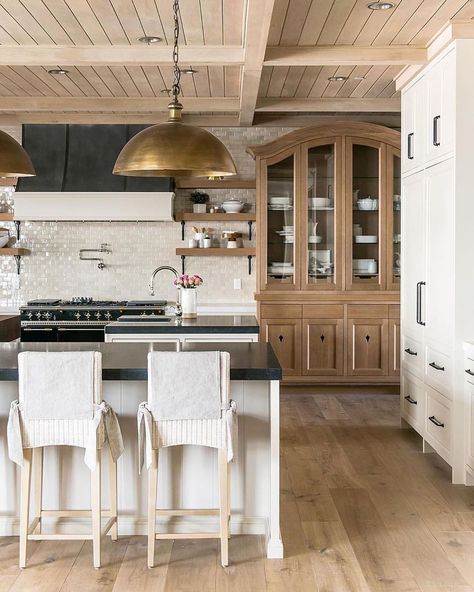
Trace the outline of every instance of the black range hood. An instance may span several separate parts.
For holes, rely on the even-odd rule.
[[[25,124],[23,128],[23,146],[30,156],[37,173],[35,177],[25,177],[18,179],[17,191],[34,192],[165,192],[174,191],[174,180],[166,177],[125,177],[111,174],[118,154],[129,139],[148,126],[140,125],[121,125]]]

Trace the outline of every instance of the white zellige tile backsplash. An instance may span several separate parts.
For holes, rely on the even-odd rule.
[[[148,297],[148,286],[150,274],[158,265],[169,264],[181,270],[181,259],[174,254],[177,247],[188,246],[188,238],[192,236],[192,223],[187,223],[185,241],[181,242],[181,227],[179,223],[121,222],[26,222],[21,225],[20,245],[31,249],[31,255],[22,259],[21,274],[17,276],[14,258],[0,257],[0,309],[13,309],[33,298],[88,296],[98,299],[135,299]],[[197,273],[203,277],[205,283],[199,289],[199,303],[252,303],[255,289],[255,259],[252,274],[248,276],[248,261],[246,257],[226,258],[186,258],[186,273]],[[260,144],[288,132],[289,128],[208,128],[225,143],[235,160],[239,177],[252,179],[255,175],[255,162],[245,151],[248,144]],[[98,248],[101,243],[108,243],[112,253],[103,257],[107,267],[101,272],[97,267],[97,262],[79,261],[79,248]],[[227,197],[238,197],[255,207],[255,190],[208,190],[211,203],[220,203]],[[172,275],[163,273],[156,282],[156,296],[171,300],[175,299],[175,290],[172,285]],[[229,224],[215,223],[212,234],[218,237],[224,228],[243,232],[247,238],[247,223]],[[178,190],[176,197],[176,210],[192,210],[189,200],[190,191]],[[19,139],[20,127],[4,127],[3,130]],[[242,288],[234,291],[233,284],[234,277],[242,279]],[[13,223],[1,223],[13,230]],[[244,241],[244,246],[255,245],[251,243]]]

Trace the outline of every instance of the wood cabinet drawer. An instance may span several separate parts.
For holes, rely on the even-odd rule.
[[[353,304],[347,306],[347,317],[350,319],[355,318],[353,319],[388,318],[389,314],[389,305],[378,304],[368,305],[351,305]]]
[[[407,369],[412,373],[419,378],[423,378],[423,348],[419,342],[403,334],[401,342],[402,369]]]
[[[275,319],[268,319],[262,320],[261,327],[261,331],[262,339],[271,344],[273,348],[284,373],[284,377],[297,375],[301,375],[301,353],[302,347],[301,320],[280,318]]]
[[[302,367],[304,375],[323,376],[342,376],[344,372],[344,319],[304,319],[303,324],[303,363]]]
[[[429,385],[449,398],[452,398],[452,361],[450,357],[429,346],[427,346],[425,350],[425,380]]]
[[[310,305],[303,305],[303,318],[308,319],[344,319],[344,305],[330,305],[318,304]]]
[[[451,403],[448,399],[438,392],[430,387],[426,386],[426,411],[425,415],[426,419],[425,428],[426,432],[425,436],[430,445],[443,457],[446,462],[450,463],[451,438]]]
[[[283,318],[287,318],[302,319],[302,305],[296,305],[288,304],[290,305],[272,304],[262,304],[260,310],[260,315],[262,319],[273,319],[281,317]]]
[[[364,318],[362,319],[348,319],[347,324],[348,330],[347,372],[349,376],[388,376],[388,361],[389,357],[388,352],[388,319],[382,319]]]
[[[424,431],[425,409],[425,398],[424,385],[419,379],[407,372],[403,372],[401,380],[401,414],[404,419],[422,435]]]

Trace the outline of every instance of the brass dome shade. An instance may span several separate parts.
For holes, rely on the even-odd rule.
[[[5,132],[0,131],[0,177],[12,177],[35,176],[35,170],[28,154],[17,141]]]
[[[208,131],[198,127],[182,123],[181,116],[182,105],[174,100],[169,106],[169,118],[167,123],[152,126],[140,132],[135,136],[124,146],[119,155],[114,166],[113,173],[118,175],[147,177],[162,176],[176,177],[180,176],[193,177],[223,177],[237,174],[233,159],[227,149],[221,141]]]

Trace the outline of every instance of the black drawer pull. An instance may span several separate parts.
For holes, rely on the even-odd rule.
[[[407,156],[410,160],[414,159],[414,153],[413,149],[414,141],[414,133],[412,132],[407,135]]]
[[[417,356],[417,352],[412,351],[410,348],[406,348],[404,351],[408,354],[412,356]]]
[[[417,405],[417,401],[413,399],[412,399],[410,395],[407,395],[403,398],[406,400],[411,404],[413,405]]]
[[[474,376],[474,372],[473,372],[469,369],[465,370],[466,373],[471,376]]]
[[[440,145],[439,136],[439,125],[441,117],[442,116],[438,115],[437,116],[433,118],[433,145],[437,147],[441,146]]]
[[[437,417],[433,416],[430,416],[428,419],[435,425],[438,427],[444,428],[445,426],[446,425],[435,418]]]
[[[445,367],[444,366],[440,366],[434,362],[430,362],[432,363],[428,363],[430,364],[428,365],[436,370],[441,371],[445,371]]]

